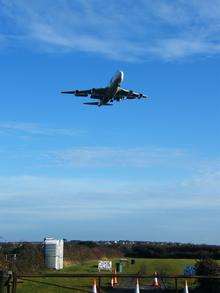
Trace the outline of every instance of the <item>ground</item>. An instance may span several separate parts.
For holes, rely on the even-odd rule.
[[[89,279],[69,279],[59,278],[55,279],[49,278],[43,278],[39,279],[33,279],[34,282],[25,280],[23,284],[19,284],[17,292],[19,293],[34,292],[46,293],[71,292],[70,288],[76,288],[73,292],[88,292],[88,290],[92,285],[92,279],[88,280]],[[135,264],[131,265],[130,258],[124,266],[123,271],[125,273],[136,273],[140,272],[148,275],[152,274],[156,271],[160,272],[164,274],[182,274],[185,266],[194,264],[196,260],[182,259],[135,259]],[[70,266],[64,268],[61,272],[70,273],[78,273],[82,272],[89,273],[97,273],[97,260],[85,262],[81,264],[77,264]],[[126,279],[120,281],[120,284],[126,286],[126,283],[134,287],[135,280],[124,280]],[[141,286],[151,284],[153,280],[141,280]],[[46,283],[61,285],[67,289],[54,286],[50,286]],[[102,284],[106,284],[110,282],[110,278],[106,278],[108,279],[102,280]],[[169,286],[173,286],[172,280],[166,283]],[[114,265],[118,260],[117,258],[113,261]],[[179,283],[179,285],[181,288],[183,284]]]

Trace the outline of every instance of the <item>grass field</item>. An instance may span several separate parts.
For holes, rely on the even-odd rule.
[[[74,290],[74,292],[86,292],[85,289],[90,289],[93,280],[83,279],[71,279],[59,278],[55,279],[49,278],[40,278],[38,279],[33,279],[33,281],[24,281],[24,283],[18,285],[18,293],[28,293],[32,292],[35,293],[39,292],[46,293],[61,293],[71,292],[71,290],[67,288],[66,289],[53,286],[48,285],[50,284],[61,285],[65,287],[73,288],[79,288]],[[152,274],[156,271],[160,272],[164,274],[182,274],[185,266],[194,264],[196,262],[194,260],[182,259],[135,259],[135,264],[131,265],[129,258],[129,262],[124,265],[123,270],[124,273],[136,273],[141,272],[145,274]],[[82,264],[78,264],[66,267],[60,272],[71,273],[97,273],[97,260],[95,261],[89,261]],[[102,281],[103,285],[109,283],[110,280],[109,278]],[[151,280],[144,280],[141,282],[146,284],[153,281]],[[116,259],[112,261],[114,265],[118,260]],[[125,279],[120,282],[126,282]],[[171,281],[168,285],[172,285]],[[132,280],[129,281],[132,282]]]

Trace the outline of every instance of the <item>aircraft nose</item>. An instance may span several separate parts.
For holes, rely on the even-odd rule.
[[[123,71],[119,71],[120,80],[123,81],[124,74]]]

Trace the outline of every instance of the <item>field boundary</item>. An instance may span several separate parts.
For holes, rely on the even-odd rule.
[[[18,274],[10,272],[4,272],[4,276],[1,280],[5,279],[4,283],[0,288],[0,293],[5,292],[3,287],[7,287],[7,293],[16,293],[18,284],[24,282],[22,281],[27,281],[39,283],[43,283],[49,286],[53,286],[65,289],[76,290],[87,292],[91,292],[91,289],[88,290],[88,288],[83,290],[78,288],[63,286],[59,284],[54,284],[40,280],[36,280],[39,278],[72,278],[70,279],[79,278],[86,278],[92,280],[97,280],[97,291],[100,293],[102,288],[102,283],[103,279],[110,278],[114,278],[116,277],[120,279],[124,279],[128,278],[133,279],[154,279],[155,275],[140,274],[116,273],[53,273],[31,274],[22,274],[18,273]],[[169,279],[174,281],[174,292],[179,292],[178,281],[183,280],[187,280],[192,279],[197,280],[201,279],[220,280],[220,276],[200,276],[170,275],[162,275],[158,274],[157,277],[162,283],[166,280]],[[9,278],[6,280],[6,276]]]

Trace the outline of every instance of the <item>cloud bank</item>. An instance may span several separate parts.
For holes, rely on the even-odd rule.
[[[220,161],[217,157],[210,159],[201,155],[193,153],[190,149],[151,147],[82,146],[66,148],[66,144],[57,146],[53,145],[54,137],[59,138],[61,134],[67,136],[69,146],[75,139],[70,130],[47,127],[39,124],[25,123],[1,122],[0,127],[3,133],[0,154],[1,167],[0,180],[0,223],[1,234],[6,239],[19,239],[21,234],[31,238],[40,239],[48,233],[58,233],[59,237],[96,239],[100,237],[104,239],[127,238],[139,239],[192,241],[196,231],[195,241],[206,242],[218,242],[219,238],[214,230],[220,224],[218,215],[220,206]],[[36,146],[17,139],[21,132],[31,137],[39,138]],[[47,139],[41,138],[46,135]],[[46,140],[50,143],[45,145]]]
[[[208,56],[220,54],[220,0],[210,2],[203,0],[191,0],[164,1],[156,0],[144,1],[140,0],[135,3],[131,0],[123,1],[110,1],[107,6],[102,0],[89,1],[85,0],[70,1],[64,0],[44,0],[34,1],[22,0],[18,1],[12,0],[0,0],[1,8],[1,32],[2,40],[7,40],[11,46],[25,46],[33,49],[37,47],[39,51],[54,52],[83,52],[100,54],[108,58],[126,61],[144,61],[154,58],[165,60],[177,60],[193,56]],[[0,45],[5,42],[0,40]]]

